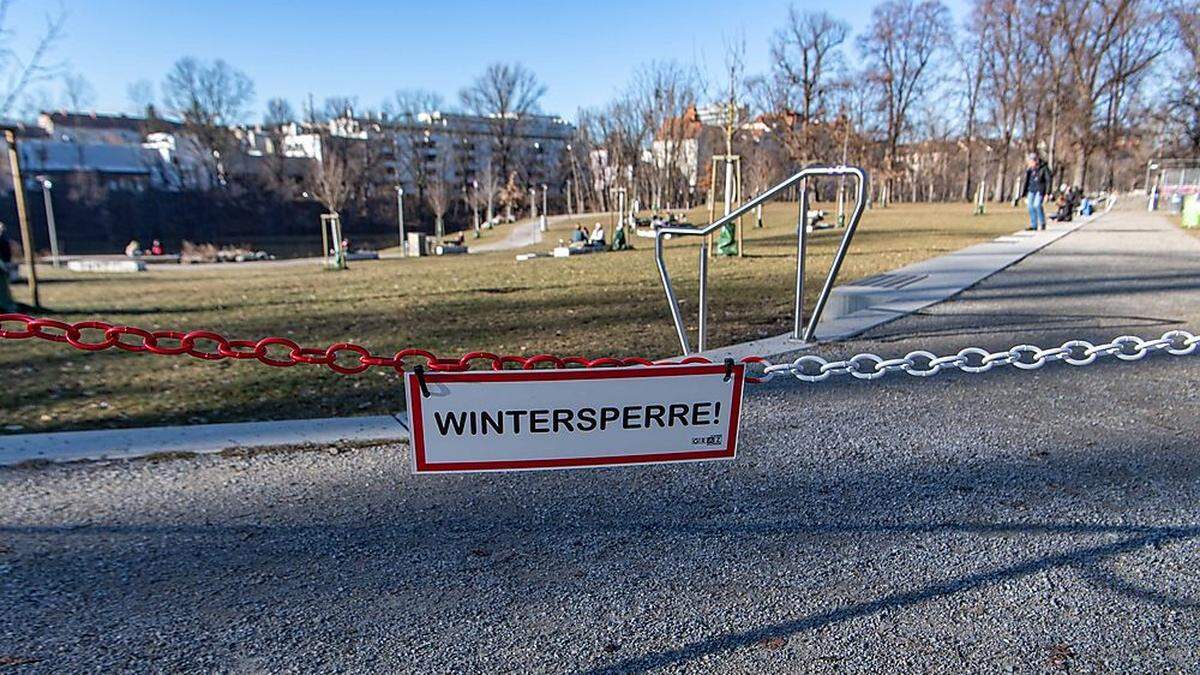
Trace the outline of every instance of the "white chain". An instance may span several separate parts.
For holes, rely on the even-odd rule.
[[[835,375],[849,375],[857,379],[874,380],[896,370],[918,377],[928,377],[953,368],[970,373],[984,373],[997,366],[1010,365],[1023,370],[1036,370],[1053,361],[1063,361],[1074,366],[1088,366],[1102,356],[1111,356],[1128,361],[1140,360],[1151,352],[1162,351],[1179,356],[1193,354],[1200,346],[1200,336],[1179,329],[1165,332],[1159,339],[1145,340],[1136,336],[1121,336],[1105,344],[1095,345],[1085,340],[1070,340],[1055,348],[1043,349],[1035,345],[1024,344],[1015,346],[1005,351],[993,352],[977,347],[967,347],[952,355],[938,357],[929,351],[919,350],[910,352],[902,358],[887,359],[871,353],[860,353],[846,360],[830,361],[816,355],[804,355],[788,363],[774,364],[763,360],[764,371],[758,377],[765,383],[779,374],[790,374],[803,382],[821,382]]]

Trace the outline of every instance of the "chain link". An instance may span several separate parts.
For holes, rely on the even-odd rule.
[[[848,374],[857,379],[875,380],[890,372],[900,371],[916,377],[929,377],[946,370],[956,369],[973,374],[986,372],[998,366],[1009,365],[1022,370],[1037,370],[1054,361],[1063,361],[1074,366],[1088,366],[1103,356],[1112,356],[1125,361],[1138,361],[1156,350],[1179,356],[1193,354],[1200,346],[1200,336],[1181,330],[1171,330],[1156,339],[1145,340],[1136,336],[1120,336],[1108,343],[1096,345],[1084,340],[1070,340],[1058,347],[1043,349],[1035,345],[1022,344],[1003,351],[991,352],[978,347],[967,347],[952,355],[940,356],[924,350],[913,351],[900,358],[886,359],[871,353],[861,353],[845,360],[829,361],[817,355],[802,356],[789,363],[766,367],[768,375],[789,374],[804,382],[821,382],[834,375]]]
[[[355,375],[376,367],[402,372],[419,363],[428,370],[459,372],[481,367],[494,369],[583,368],[654,366],[695,363],[710,364],[712,360],[698,356],[691,356],[678,360],[653,361],[639,357],[590,359],[578,356],[561,357],[549,354],[539,354],[531,356],[501,355],[479,351],[468,353],[459,358],[441,358],[426,350],[404,349],[389,356],[375,355],[363,346],[347,342],[339,342],[324,348],[303,347],[288,338],[268,337],[255,341],[230,339],[216,332],[199,330],[187,332],[163,330],[155,331],[97,321],[70,323],[18,314],[0,314],[0,339],[15,340],[37,339],[66,344],[84,351],[101,351],[114,348],[131,352],[170,356],[186,355],[203,360],[256,360],[264,365],[281,368],[302,365],[324,366],[340,374]],[[751,356],[740,361],[748,366],[769,366],[770,362],[761,357]],[[747,381],[753,383],[769,380],[771,375],[756,376],[747,374]]]
[[[347,342],[334,343],[325,348],[306,348],[285,337],[268,337],[255,341],[229,339],[214,331],[154,331],[96,321],[71,323],[16,314],[0,314],[0,339],[16,340],[37,339],[66,344],[84,351],[101,351],[114,348],[126,351],[170,356],[185,355],[204,360],[255,360],[271,367],[290,367],[302,364],[324,366],[340,374],[355,375],[377,366],[403,372],[409,362],[420,362],[428,370],[458,372],[484,366],[491,369],[584,368],[677,365],[693,363],[713,363],[708,357],[690,356],[677,360],[653,361],[640,357],[591,359],[540,354],[526,357],[475,351],[458,358],[442,358],[422,349],[405,349],[388,356],[376,356],[363,346]],[[1083,340],[1070,340],[1047,350],[1026,343],[993,353],[978,347],[966,347],[951,355],[939,356],[924,350],[911,351],[902,358],[885,359],[873,353],[860,353],[844,360],[831,361],[814,354],[805,354],[788,363],[774,364],[762,356],[748,356],[739,361],[746,366],[748,383],[770,382],[778,374],[789,374],[803,382],[822,382],[834,376],[849,375],[855,379],[874,380],[894,371],[917,377],[930,377],[954,368],[972,374],[986,372],[998,366],[1010,365],[1023,370],[1035,370],[1058,360],[1074,366],[1087,366],[1108,355],[1124,361],[1138,361],[1156,350],[1179,356],[1194,354],[1200,347],[1200,336],[1183,330],[1172,330],[1151,341],[1130,334],[1099,345]]]

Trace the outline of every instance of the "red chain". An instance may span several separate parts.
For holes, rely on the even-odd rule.
[[[705,357],[691,356],[675,361],[653,361],[638,357],[621,358],[605,357],[590,360],[579,356],[561,357],[545,353],[527,357],[477,351],[468,353],[457,359],[442,358],[422,349],[404,349],[389,357],[373,355],[367,348],[352,343],[340,342],[324,348],[306,348],[285,337],[268,337],[255,341],[229,339],[215,332],[199,330],[186,332],[163,330],[151,331],[131,326],[114,325],[99,321],[66,322],[36,318],[21,314],[0,314],[0,339],[19,340],[34,338],[67,344],[79,350],[100,351],[112,348],[170,356],[187,355],[204,360],[253,359],[272,367],[290,367],[298,364],[323,365],[340,374],[359,374],[373,367],[391,368],[398,372],[404,372],[406,360],[423,360],[428,370],[456,372],[470,370],[475,364],[486,365],[495,371],[515,366],[522,369],[583,367],[587,368],[672,365],[694,363],[713,363]],[[741,360],[746,365],[765,362],[762,357],[751,356]],[[758,382],[760,378],[747,376],[747,382]],[[5,324],[19,324],[18,328],[6,328]]]

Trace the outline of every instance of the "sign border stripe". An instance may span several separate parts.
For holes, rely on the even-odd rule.
[[[421,406],[422,395],[415,374],[407,371],[405,390],[410,419],[410,444],[412,448],[413,473],[418,474],[559,469],[712,460],[730,460],[736,457],[737,439],[740,428],[740,411],[744,386],[745,364],[735,364],[730,371],[733,378],[732,407],[726,447],[714,450],[688,450],[630,455],[610,455],[594,457],[557,458],[471,462],[430,462],[426,461]],[[534,370],[443,372],[426,372],[426,383],[463,382],[509,382],[589,380],[724,374],[725,364],[686,364],[666,366],[567,370]]]

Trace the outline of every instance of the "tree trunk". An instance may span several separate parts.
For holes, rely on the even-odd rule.
[[[1006,201],[1005,196],[1005,179],[1008,163],[1009,147],[1009,143],[1006,139],[998,160],[997,172],[993,195],[993,201],[998,202]]]

